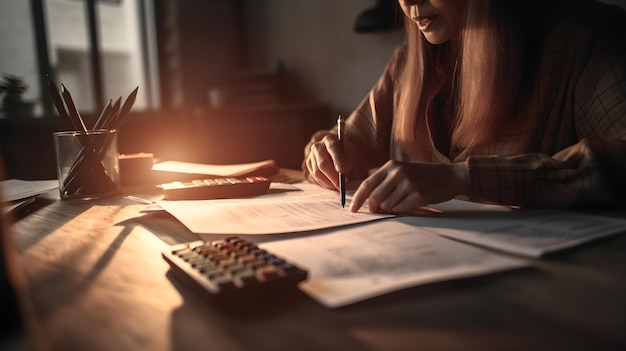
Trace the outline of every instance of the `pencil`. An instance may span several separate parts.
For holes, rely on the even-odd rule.
[[[100,129],[103,124],[103,123],[109,116],[112,111],[113,107],[113,103],[112,100],[109,100],[105,107],[101,112],[101,113],[95,123],[94,122],[93,130],[97,130]]]
[[[68,109],[69,115],[74,121],[74,126],[79,128],[77,130],[83,133],[83,135],[86,135],[88,130],[72,98],[71,94],[63,84],[61,84],[61,93]]]
[[[345,132],[344,119],[340,114],[337,121],[338,129],[338,138],[340,149],[342,160],[343,163],[344,151],[344,146]],[[339,171],[339,188],[342,208],[345,208],[346,196],[345,175],[343,171]]]
[[[68,173],[62,188],[62,193],[73,194],[80,192],[82,187],[86,187],[99,188],[101,192],[114,186],[105,167],[102,163],[102,158],[107,151],[114,137],[114,134],[108,134],[102,138],[92,138],[76,106],[70,93],[63,84],[61,95],[52,81],[51,88],[53,95],[53,99],[60,114],[71,123],[75,130],[79,132],[78,138],[82,147]],[[123,124],[134,104],[139,86],[130,93],[123,106],[121,106],[121,96],[114,104],[110,100],[101,113],[92,130],[107,129],[115,131]],[[63,100],[68,109],[63,106]]]
[[[102,162],[102,154],[98,151],[99,147],[98,143],[88,134],[89,132],[68,89],[61,83],[61,94],[69,113],[70,119],[79,132],[78,139],[82,147],[64,182],[62,191],[72,194],[78,192],[82,186],[107,186],[112,183],[110,178],[106,174],[106,169]]]
[[[69,124],[76,129],[73,122],[70,118],[60,94],[58,88],[49,76],[48,78],[48,85],[51,97],[56,108],[60,116],[65,122]]]

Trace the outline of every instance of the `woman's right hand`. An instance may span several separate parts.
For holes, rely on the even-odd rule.
[[[336,136],[329,132],[322,140],[311,145],[310,150],[305,163],[308,171],[312,179],[322,186],[329,189],[339,189],[339,173],[344,171],[341,146]]]

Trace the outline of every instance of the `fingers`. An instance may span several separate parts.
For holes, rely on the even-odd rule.
[[[341,157],[341,148],[335,136],[328,135],[319,142],[312,145],[306,161],[306,166],[309,172],[317,183],[327,188],[339,189],[339,175],[338,170],[340,166],[343,167],[340,163]]]
[[[313,146],[309,155],[307,159],[307,167],[310,174],[317,183],[326,188],[330,188],[331,189],[336,187],[332,181],[327,174],[329,172],[324,170],[329,166],[325,165],[329,162],[323,160],[323,158],[318,156],[318,153],[314,150],[315,146]]]
[[[326,152],[329,154],[334,166],[336,171],[339,172],[344,171],[343,158],[343,149],[341,144],[338,140],[334,135],[327,135],[322,139],[322,143],[324,144]]]
[[[427,200],[422,196],[418,193],[409,193],[399,201],[393,205],[389,212],[396,213],[403,213],[410,212],[418,210],[423,206],[429,205]]]
[[[352,198],[350,209],[351,212],[357,212],[362,206],[365,201],[369,198],[372,193],[382,182],[385,178],[385,174],[380,169],[373,174],[362,182],[357,189]]]
[[[388,172],[382,172],[375,178],[382,178],[377,186],[372,190],[368,199],[368,207],[371,212],[385,212],[391,209],[391,206],[387,207],[382,207],[383,204],[387,205],[395,199],[402,196],[397,190],[397,184],[393,180],[393,175]]]
[[[316,168],[313,156],[310,152],[308,158],[307,156],[306,165],[309,175],[310,180],[311,180],[322,186],[326,188],[328,188],[328,184],[325,184],[325,180],[320,178],[320,175],[318,169]]]
[[[428,169],[415,164],[410,164],[393,161],[389,161],[364,181],[354,194],[350,208],[351,212],[357,212],[367,200],[370,212],[399,213],[413,211],[431,203],[439,202],[443,192],[440,186],[443,179],[429,174]]]
[[[395,161],[389,161],[370,176],[359,186],[352,199],[350,210],[356,213],[367,200],[370,212],[384,212],[399,213],[416,211],[425,206],[449,200],[458,195],[468,194],[467,166],[463,164],[430,164],[410,163]]]
[[[411,194],[409,185],[407,181],[400,181],[396,186],[392,187],[390,192],[382,198],[377,198],[376,190],[370,197],[370,201],[369,205],[370,211],[383,212],[398,212],[398,208],[405,200],[409,194]],[[394,184],[393,180],[391,183]],[[374,198],[374,201],[371,199]]]
[[[365,200],[368,200],[368,209],[372,212],[389,212],[393,211],[395,206],[404,199],[410,191],[410,184],[399,167],[392,162],[388,162],[373,174],[360,185],[353,197],[351,209],[354,213],[361,207]]]

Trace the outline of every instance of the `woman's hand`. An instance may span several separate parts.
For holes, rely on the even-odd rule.
[[[468,191],[467,180],[467,168],[464,163],[444,164],[405,163],[391,160],[362,182],[353,196],[350,208],[351,212],[357,212],[367,199],[370,212],[404,213],[419,210],[420,207],[445,201],[460,195],[466,195]]]
[[[344,170],[341,155],[342,155],[340,143],[335,135],[328,134],[320,141],[311,145],[310,151],[307,157],[306,166],[310,175],[317,183],[326,188],[331,189],[339,189],[339,172]]]

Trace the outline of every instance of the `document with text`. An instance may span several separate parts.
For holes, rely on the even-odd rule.
[[[423,213],[397,217],[399,221],[445,237],[526,257],[539,257],[545,254],[573,247],[611,235],[626,233],[626,220],[621,218],[603,217],[576,212],[555,210],[522,209],[457,200],[452,200],[428,207]],[[337,192],[325,189],[313,184],[304,183],[295,185],[285,184],[286,189],[280,189],[281,185],[273,183],[270,194],[248,199],[194,201],[159,201],[159,205],[173,215],[195,234],[272,234],[305,232],[374,221],[397,216],[369,213],[364,205],[356,214],[341,206]]]
[[[309,279],[300,284],[299,288],[324,305],[332,308],[346,305],[405,288],[447,280],[481,275],[528,266],[528,261],[499,254],[444,238],[410,225],[391,219],[347,228],[337,229],[317,235],[264,243],[259,246],[277,255],[283,257],[309,270]]]
[[[442,216],[426,218],[414,216],[410,217],[403,217],[401,221],[432,232],[445,237],[510,253],[530,257],[539,257],[546,254],[578,246],[585,243],[612,235],[626,233],[626,220],[619,218],[607,217],[568,211],[532,209],[512,210],[501,207],[485,207],[475,211],[467,210],[442,212]],[[470,203],[468,206],[478,209],[480,205]],[[455,203],[458,207],[460,201]]]
[[[253,198],[241,199],[209,200],[177,201],[158,201],[159,205],[175,217],[192,232],[199,234],[270,234],[302,232],[367,222],[385,218],[392,217],[392,215],[376,214],[363,209],[355,214],[347,208],[341,208],[339,196],[336,191],[324,189],[316,185],[303,183],[296,185],[294,190],[269,192],[270,194]],[[269,189],[279,190],[274,187]]]

